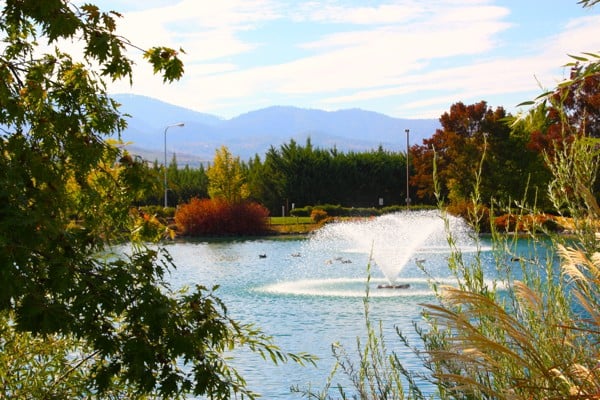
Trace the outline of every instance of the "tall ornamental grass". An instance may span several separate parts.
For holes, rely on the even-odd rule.
[[[600,164],[597,142],[580,134],[572,134],[565,125],[563,134],[567,137],[546,161],[554,177],[547,191],[557,213],[571,221],[571,230],[568,235],[548,231],[542,222],[525,233],[509,230],[532,222],[531,216],[539,213],[535,206],[519,202],[509,205],[516,221],[500,233],[491,225],[493,250],[496,272],[494,277],[486,276],[480,247],[472,261],[466,262],[449,229],[447,237],[451,253],[447,264],[455,279],[453,285],[441,286],[432,281],[435,300],[423,305],[423,323],[415,325],[419,343],[409,343],[401,331],[397,339],[410,348],[422,363],[425,372],[408,371],[394,352],[388,352],[381,331],[368,315],[368,292],[365,303],[367,343],[357,345],[357,355],[351,356],[344,350],[334,346],[337,363],[325,391],[304,391],[305,397],[317,399],[427,399],[595,399],[600,398],[600,237],[597,233],[599,208],[592,190]],[[479,200],[480,166],[468,218],[476,228],[484,217]],[[331,384],[341,372],[352,383],[352,387]],[[423,393],[419,388],[424,379],[436,393]],[[449,221],[442,207],[442,218]],[[479,242],[478,229],[473,237]]]

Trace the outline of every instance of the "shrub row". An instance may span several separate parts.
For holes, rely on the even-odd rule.
[[[175,214],[175,223],[179,234],[187,236],[222,236],[253,235],[262,234],[268,231],[268,219],[269,213],[267,209],[261,205],[251,202],[229,203],[223,200],[215,199],[202,199],[194,198],[188,203],[179,206]]]
[[[493,215],[492,210],[484,206],[478,206],[476,213],[472,202],[463,202],[449,205],[447,210],[450,214],[461,217],[472,226],[478,225],[478,231],[482,233],[489,233],[493,224],[495,230],[499,232],[560,232],[565,230],[565,227],[561,226],[555,216],[545,213],[541,213],[533,215],[521,215],[510,213],[506,213],[498,215]]]
[[[314,210],[324,211],[328,216],[335,217],[364,217],[377,216],[389,213],[397,212],[406,210],[406,207],[398,205],[379,208],[374,207],[366,208],[344,207],[340,205],[323,204],[325,205],[309,206],[292,209],[290,213],[292,216],[303,217],[310,217]],[[410,209],[414,210],[435,209],[435,206],[411,206]]]
[[[520,232],[542,232],[546,231],[551,232],[558,232],[565,229],[556,220],[554,216],[545,214],[529,215],[523,215],[505,214],[495,218],[494,221],[496,227],[500,232],[504,231],[511,232],[517,231]]]

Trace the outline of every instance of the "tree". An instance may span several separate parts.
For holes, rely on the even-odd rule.
[[[192,168],[187,164],[183,169],[179,169],[176,175],[175,183],[177,198],[178,199],[177,204],[190,201],[193,198],[204,198],[208,197],[208,178],[204,166],[201,165],[197,168]]]
[[[482,102],[471,105],[465,105],[461,101],[452,105],[449,112],[444,113],[439,119],[443,129],[438,129],[430,139],[424,139],[422,146],[415,145],[411,150],[415,169],[415,173],[411,179],[412,183],[418,187],[417,195],[430,198],[433,194],[433,165],[432,161],[434,151],[437,155],[437,163],[438,177],[442,196],[456,202],[467,199],[473,187],[475,174],[482,151],[486,120],[490,113],[486,103]]]
[[[588,52],[583,56],[571,56],[574,61],[565,65],[571,68],[569,80],[563,82],[553,90],[544,94],[539,97],[535,108],[530,112],[539,114],[544,117],[545,123],[532,127],[528,147],[547,160],[550,165],[555,161],[556,157],[580,137],[600,138],[600,94],[598,90],[600,86],[600,68],[597,63],[600,56]],[[600,182],[595,182],[593,192],[597,199],[600,192]],[[531,104],[535,104],[537,102],[526,102]]]
[[[213,163],[206,172],[209,180],[208,187],[209,196],[214,199],[216,198],[223,199],[230,203],[238,203],[249,196],[248,186],[246,182],[246,178],[239,157],[234,157],[225,145],[215,152],[215,157]]]
[[[321,204],[337,204],[354,207],[372,207],[377,205],[379,198],[384,198],[387,204],[403,204],[406,197],[404,190],[406,186],[406,155],[386,151],[381,146],[374,151],[341,153],[334,148],[329,150],[314,148],[309,138],[303,147],[293,140],[277,149],[272,146],[267,153],[263,164],[257,157],[249,165],[249,172],[254,193],[271,211],[277,211],[283,205],[294,203],[299,207]]]
[[[545,161],[552,174],[547,190],[557,213],[571,216],[572,229],[567,239],[562,235],[545,235],[539,248],[529,246],[528,255],[539,251],[542,255],[519,261],[520,267],[508,267],[500,256],[497,260],[498,270],[506,268],[505,283],[511,289],[501,294],[497,290],[503,283],[486,284],[481,266],[466,266],[460,257],[449,257],[459,285],[444,289],[439,304],[426,305],[427,316],[435,325],[427,331],[436,333],[426,346],[440,392],[451,398],[481,398],[560,399],[594,398],[599,394],[600,374],[598,367],[600,321],[598,317],[600,264],[597,222],[600,210],[593,188],[600,163],[599,140],[593,136],[594,124],[587,107],[573,109],[573,100],[581,96],[583,106],[598,90],[597,75],[600,71],[600,56],[588,54],[590,58],[576,57],[585,64],[568,81],[562,82],[551,92],[543,94],[530,112],[523,117],[518,128],[547,135],[549,146],[543,150]],[[506,236],[494,235],[494,247],[510,254],[517,250],[516,242]],[[532,231],[532,243],[541,239]],[[453,263],[458,260],[461,264],[458,269]],[[542,254],[557,254],[548,258]],[[560,268],[555,259],[560,258]],[[594,81],[595,89],[589,86]]]
[[[193,168],[186,164],[183,168],[179,167],[175,153],[167,169],[167,175],[169,204],[178,205],[188,201],[195,197],[204,198],[208,197],[208,178],[203,165],[201,165],[197,168]],[[162,200],[154,204],[161,204],[164,193],[162,191],[164,188],[161,177],[160,192],[157,198]],[[156,163],[157,168],[162,168],[157,161]]]
[[[240,343],[247,343],[253,349],[281,360],[287,357],[262,333],[228,318],[225,307],[210,289],[198,286],[190,293],[174,293],[164,280],[165,273],[173,266],[168,253],[162,249],[149,249],[139,242],[126,253],[107,254],[108,246],[137,236],[146,221],[130,209],[140,186],[137,162],[121,157],[121,150],[103,139],[126,126],[117,105],[106,93],[104,80],[132,79],[132,60],[127,57],[127,50],[136,47],[115,33],[118,12],[102,12],[91,4],[77,6],[65,0],[9,0],[2,5],[0,28],[4,41],[0,55],[0,184],[0,311],[6,314],[17,332],[29,332],[42,338],[55,334],[84,341],[81,351],[88,351],[91,363],[84,384],[100,397],[108,392],[117,377],[139,395],[154,393],[166,398],[189,392],[214,398],[227,398],[233,392],[248,393],[242,378],[223,361],[222,353]],[[141,52],[167,83],[178,78],[184,73],[177,51],[162,46]],[[60,50],[60,40],[81,40],[84,50],[79,59]],[[178,359],[191,367],[187,372],[181,371]],[[46,53],[39,45],[45,42],[54,48]]]
[[[571,67],[570,80],[563,83],[555,89],[541,97],[536,112],[544,112],[546,123],[532,132],[529,146],[540,152],[545,152],[551,155],[554,151],[573,140],[575,136],[600,137],[600,94],[597,89],[600,84],[600,71],[592,65],[588,63],[585,69],[580,65],[580,61],[589,61],[586,57],[574,57],[576,61],[567,65]]]
[[[523,182],[527,182],[529,177],[536,177],[530,182],[540,189],[547,181],[539,173],[540,164],[539,159],[526,145],[528,138],[519,124],[512,131],[509,122],[511,118],[501,106],[493,109],[483,101],[472,105],[465,105],[461,102],[452,105],[449,112],[444,113],[439,120],[442,126],[431,138],[423,140],[423,145],[416,145],[411,148],[414,170],[411,183],[418,187],[417,196],[427,202],[434,201],[434,154],[440,193],[442,197],[454,203],[460,203],[470,198],[476,183],[474,178],[481,167],[481,181],[477,184],[484,203],[490,204],[493,199],[502,203],[508,203],[516,199],[521,200],[525,196]]]
[[[283,192],[284,185],[283,184],[284,177],[281,171],[276,170],[272,162],[269,162],[269,156],[263,164],[258,154],[245,165],[247,172],[250,196],[253,200],[262,204],[274,214],[281,208],[281,199],[285,196]]]
[[[337,192],[341,203],[353,206],[372,207],[378,205],[380,197],[386,205],[403,204],[406,197],[406,154],[388,152],[380,145],[376,150],[358,153],[354,152],[334,154],[332,162],[335,179],[334,187]]]

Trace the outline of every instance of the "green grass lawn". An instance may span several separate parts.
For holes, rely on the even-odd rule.
[[[318,225],[309,217],[295,217],[292,216],[288,217],[269,217],[270,228],[274,231],[281,233],[307,233],[315,229]]]
[[[312,224],[315,222],[309,217],[295,217],[291,216],[289,217],[269,217],[271,226],[272,225],[284,225],[305,224]]]

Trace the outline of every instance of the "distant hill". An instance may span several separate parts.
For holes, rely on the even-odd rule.
[[[277,148],[293,139],[303,146],[309,136],[313,146],[327,149],[336,147],[340,151],[366,151],[377,149],[380,145],[390,151],[406,151],[406,129],[410,129],[410,145],[421,144],[423,139],[431,137],[440,124],[437,119],[402,119],[390,117],[379,113],[357,109],[352,109],[329,112],[320,110],[291,107],[275,106],[246,113],[231,119],[226,119],[180,107],[147,97],[135,95],[114,95],[115,100],[122,104],[121,110],[131,116],[128,120],[128,127],[122,135],[123,139],[131,143],[131,151],[151,161],[164,159],[164,132],[167,126],[181,122],[186,126],[169,128],[167,134],[168,160],[175,151],[179,164],[195,164],[213,159],[215,150],[224,144],[233,154],[245,161],[257,154],[262,158],[271,145]]]

